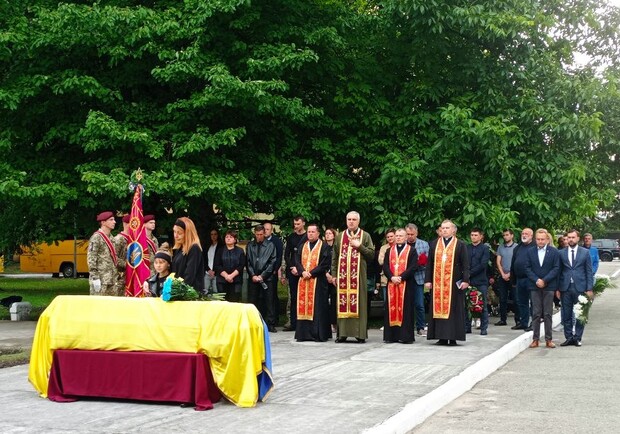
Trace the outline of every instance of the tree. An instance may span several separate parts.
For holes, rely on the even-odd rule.
[[[613,42],[619,23],[617,11],[588,0],[539,4],[517,0],[508,2],[422,1],[256,1],[228,0],[67,2],[17,1],[0,5],[0,87],[0,150],[7,157],[0,162],[0,200],[9,211],[0,214],[0,247],[9,248],[35,240],[60,238],[75,231],[82,236],[94,229],[93,216],[101,209],[125,210],[130,206],[129,177],[139,166],[145,174],[145,209],[156,212],[168,227],[176,215],[188,213],[201,226],[243,221],[255,212],[272,212],[286,223],[298,212],[323,223],[342,226],[346,210],[359,210],[364,228],[373,231],[414,220],[428,234],[446,216],[465,227],[481,226],[493,233],[505,227],[574,224],[613,201],[617,172],[609,156],[616,150],[614,105],[617,94],[599,103],[604,81],[597,73],[595,62],[615,60]],[[571,54],[578,48],[593,56],[592,66],[577,68]]]

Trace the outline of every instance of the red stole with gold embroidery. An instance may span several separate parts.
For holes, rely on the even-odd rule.
[[[317,278],[305,279],[301,276],[298,283],[297,302],[297,320],[313,320],[316,287],[317,283]],[[306,241],[302,247],[301,262],[305,271],[310,271],[317,267],[320,257],[320,253],[323,241],[319,240],[315,244],[314,248],[310,250],[310,241]]]
[[[347,229],[340,236],[340,245],[339,260],[337,274],[337,283],[336,285],[338,293],[338,318],[359,318],[359,307],[358,303],[359,299],[360,281],[359,270],[360,272],[361,254],[357,249],[353,249],[349,244],[352,239],[363,240],[363,231],[358,228],[357,232],[350,237]],[[367,307],[363,306],[364,310]]]
[[[441,237],[437,241],[434,258],[433,289],[433,318],[438,319],[449,319],[450,313],[453,279],[453,267],[457,242],[457,238],[453,236],[447,247]]]
[[[393,283],[390,278],[387,285],[388,305],[388,317],[390,326],[401,326],[403,319],[403,309],[406,286],[406,282],[402,281],[398,284]],[[411,247],[409,244],[406,244],[399,254],[396,244],[390,248],[389,261],[390,270],[393,276],[400,276],[406,270],[407,266],[408,258]]]

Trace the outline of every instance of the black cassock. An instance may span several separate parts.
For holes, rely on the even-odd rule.
[[[415,309],[414,300],[415,292],[416,288],[415,273],[418,269],[418,256],[415,247],[411,245],[408,255],[406,269],[399,274],[406,283],[404,298],[402,326],[389,326],[389,294],[386,298],[384,305],[384,323],[383,340],[386,342],[397,342],[410,343],[415,340],[415,332],[414,313]],[[390,254],[392,249],[398,249],[396,244],[387,250],[384,257],[383,268],[384,273],[387,278],[389,283],[394,274],[390,269]]]
[[[298,248],[298,252],[296,256],[296,265],[299,275],[304,271],[309,271],[312,277],[316,277],[316,283],[314,305],[313,320],[297,320],[295,335],[296,341],[325,341],[332,338],[331,325],[329,315],[329,292],[326,274],[330,268],[332,259],[331,255],[332,248],[325,242],[323,242],[320,250],[318,263],[316,267],[311,270],[305,270],[302,262],[301,257],[305,243]],[[314,243],[310,243],[311,248],[314,247]]]
[[[433,304],[434,286],[431,292],[430,316],[427,337],[428,340],[440,339],[466,341],[465,326],[465,294],[467,290],[462,290],[456,287],[456,282],[461,281],[469,283],[469,257],[466,246],[463,242],[457,239],[452,270],[452,287],[450,313],[447,319],[433,318]],[[444,242],[442,237],[430,243],[430,247],[426,272],[425,282],[433,283],[434,265],[435,253],[438,242]]]

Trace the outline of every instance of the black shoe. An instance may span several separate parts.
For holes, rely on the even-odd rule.
[[[450,340],[448,344],[450,346],[457,346],[457,344],[456,340]]]
[[[277,331],[275,327],[271,326],[269,326],[268,329],[269,332],[272,333],[277,333]]]
[[[529,332],[533,330],[532,327],[528,327],[523,329],[524,331],[525,332]]]
[[[579,347],[583,346],[582,345],[580,340],[574,339],[573,341],[573,345]]]
[[[414,341],[412,340],[408,340],[406,341],[399,341],[400,343],[405,344],[413,344]]]
[[[448,345],[448,340],[446,339],[440,339],[434,344],[437,345]]]
[[[295,329],[293,327],[289,326],[285,327],[284,326],[283,331],[289,332],[287,331],[295,331]]]
[[[524,327],[519,324],[517,325],[516,325],[512,327],[511,326],[511,330],[523,330],[526,328]]]
[[[505,326],[507,325],[506,321],[503,321],[501,320],[496,323],[495,322],[495,326]]]
[[[487,335],[488,333],[486,329],[485,330],[481,330],[480,335]]]
[[[342,343],[347,341],[347,337],[339,337],[337,338],[336,338],[334,342],[337,343]]]
[[[364,343],[367,341],[364,339],[360,338],[356,338],[357,343]]]
[[[466,332],[467,334],[471,334],[472,332],[471,328],[470,330],[469,328]]]
[[[574,344],[574,342],[572,338],[570,338],[564,341],[564,342],[559,345],[562,347],[569,346]]]

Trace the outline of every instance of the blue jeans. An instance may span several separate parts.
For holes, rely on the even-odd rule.
[[[531,291],[529,287],[529,282],[527,277],[517,278],[516,292],[517,292],[516,296],[518,303],[519,320],[518,324],[524,327],[528,327],[530,320],[530,301]]]
[[[488,328],[488,285],[477,285],[476,288],[482,293],[483,299],[483,310],[481,314],[481,322],[480,327],[481,331],[486,331]],[[471,331],[471,321],[466,308],[465,323],[465,328],[468,333],[472,332]],[[468,290],[465,290],[467,294]]]
[[[577,291],[574,284],[571,283],[567,291],[561,292],[561,314],[564,331],[564,335],[567,340],[574,339],[581,341],[584,330],[584,324],[583,324],[576,320],[573,310],[574,305],[578,303],[578,295],[586,295]],[[573,323],[575,327],[575,331],[573,334]]]
[[[424,303],[424,285],[416,283],[414,297],[414,302],[416,317],[416,330],[424,329],[426,322]]]

